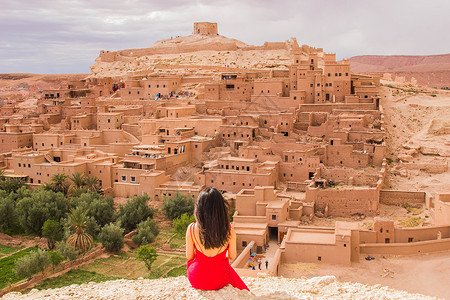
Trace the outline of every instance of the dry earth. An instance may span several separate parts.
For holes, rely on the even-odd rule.
[[[6,295],[1,299],[122,299],[240,299],[370,299],[432,299],[434,298],[416,294],[411,294],[403,291],[399,291],[377,285],[373,286],[355,283],[338,282],[334,276],[317,277],[309,279],[294,279],[277,277],[257,278],[243,278],[253,294],[233,288],[229,286],[217,291],[204,291],[193,289],[185,276],[180,277],[152,280],[144,279],[132,281],[126,280],[119,280],[100,283],[91,283],[41,291],[33,290],[28,294],[12,293]]]
[[[412,164],[433,164],[437,166],[448,164],[450,156],[450,92],[436,90],[434,89],[414,87],[393,82],[384,82],[401,89],[384,87],[381,88],[381,101],[384,111],[384,120],[387,133],[387,156],[395,161],[391,165],[386,181],[386,187],[401,190],[413,190],[429,192],[433,197],[435,192],[450,192],[450,171],[440,172],[417,170],[407,170],[401,166],[400,158]]]
[[[379,284],[395,289],[437,297],[446,298],[450,295],[450,252],[424,254],[412,256],[375,256],[375,260],[367,261],[362,256],[359,263],[353,263],[351,267],[335,265],[306,263],[288,264],[282,265],[280,271],[280,275],[287,277],[297,278],[329,275],[336,276],[337,280],[342,281],[357,282],[370,285]]]
[[[440,55],[416,56],[397,55],[387,56],[370,55],[358,56],[350,58],[351,70],[357,73],[390,73],[393,77],[400,76],[405,77],[407,81],[411,81],[412,76],[416,79],[418,84],[431,87],[436,87],[440,88],[445,87],[450,87],[450,54],[444,54]]]

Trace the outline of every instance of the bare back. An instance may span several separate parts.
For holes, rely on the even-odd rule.
[[[227,243],[227,246],[218,248],[206,249],[205,248],[200,239],[199,231],[198,227],[196,223],[191,223],[188,227],[186,234],[186,257],[191,260],[194,256],[194,247],[198,251],[209,257],[213,257],[222,252],[228,250],[228,257],[233,260],[236,256],[236,235],[233,227],[230,228],[230,237]]]

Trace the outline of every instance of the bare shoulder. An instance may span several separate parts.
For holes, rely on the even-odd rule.
[[[189,224],[186,231],[186,235],[189,236],[191,235],[191,231],[192,229],[190,228],[194,228],[195,230],[195,223],[190,223],[192,224]]]

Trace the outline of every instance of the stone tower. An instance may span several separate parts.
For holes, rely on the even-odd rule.
[[[195,23],[194,24],[194,34],[207,35],[218,35],[217,23],[203,22],[197,22]]]

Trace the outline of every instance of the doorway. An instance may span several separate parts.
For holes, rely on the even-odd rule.
[[[278,244],[278,227],[268,227],[269,231],[269,240],[274,241],[276,241]]]

